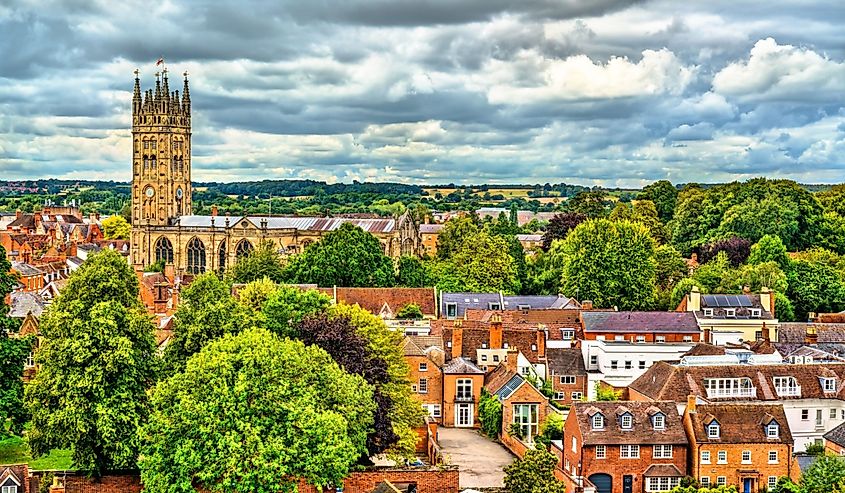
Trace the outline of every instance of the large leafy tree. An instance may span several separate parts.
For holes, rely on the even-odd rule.
[[[609,219],[616,221],[620,221],[624,220],[641,223],[647,227],[652,237],[657,241],[661,243],[665,241],[666,233],[663,223],[659,219],[657,210],[654,203],[648,200],[638,200],[631,203],[627,203],[619,202],[611,212]]]
[[[0,245],[0,301],[0,325],[0,424],[8,422],[10,426],[9,431],[16,433],[20,432],[22,426],[28,418],[23,405],[23,383],[21,378],[25,358],[32,349],[33,341],[29,338],[10,338],[9,333],[17,329],[17,323],[8,316],[9,308],[5,303],[6,296],[11,292],[18,279],[10,273],[11,263],[7,260],[5,249]],[[5,428],[0,427],[0,435],[4,434]]]
[[[678,189],[667,180],[661,180],[650,184],[643,188],[642,192],[637,196],[637,200],[649,200],[653,202],[655,206],[660,220],[665,223],[672,219],[675,209],[678,197]]]
[[[181,371],[188,357],[198,352],[207,344],[224,335],[238,332],[249,324],[250,316],[246,308],[237,302],[231,293],[231,286],[213,273],[206,273],[196,277],[188,286],[181,291],[181,299],[175,315],[174,331],[172,339],[165,349],[164,359],[169,372]]]
[[[374,401],[372,388],[362,377],[344,372],[323,349],[296,341],[279,338],[263,329],[252,328],[217,340],[189,359],[184,371],[158,384],[152,396],[153,411],[148,425],[143,428],[144,446],[140,464],[142,481],[148,490],[163,493],[195,493],[197,485],[208,492],[248,492],[263,493],[294,492],[297,477],[319,487],[341,483],[365,448],[367,435],[373,424]]]
[[[345,223],[336,230],[328,233],[318,242],[307,247],[303,253],[294,257],[288,265],[286,275],[289,282],[316,284],[322,286],[366,287],[384,287],[393,285],[395,280],[393,262],[384,252],[384,248],[375,236],[350,223]]]
[[[241,257],[227,272],[227,276],[235,283],[247,283],[265,278],[277,283],[284,281],[285,265],[284,260],[272,242],[268,240],[260,242],[257,247],[246,255]]]
[[[456,280],[458,285],[454,287],[461,291],[484,292],[493,292],[502,291],[510,293],[518,293],[521,289],[519,278],[519,266],[510,252],[512,248],[508,241],[500,236],[492,236],[483,231],[473,236],[466,238],[461,246],[452,256],[449,261],[449,268],[453,275],[452,279]],[[524,252],[518,255],[524,256]]]
[[[655,244],[646,227],[641,224],[624,221],[616,222],[604,219],[588,221],[576,227],[561,245],[562,263],[562,291],[569,296],[592,300],[598,308],[616,306],[623,310],[644,309],[651,307],[655,299],[656,275]]]
[[[566,212],[557,214],[550,219],[542,239],[542,250],[547,251],[552,247],[552,243],[556,240],[564,240],[570,231],[583,222],[587,220],[587,215],[576,212]]]
[[[415,256],[401,256],[398,263],[397,285],[407,287],[425,287],[431,285],[428,277],[426,268],[421,259]]]
[[[786,295],[792,300],[796,319],[805,321],[809,312],[837,312],[845,309],[845,283],[840,273],[828,265],[821,263],[813,263],[806,260],[800,259],[793,262],[788,278],[789,287]]]
[[[131,227],[127,220],[122,215],[114,215],[107,218],[102,221],[103,235],[106,239],[119,239],[128,240],[131,232]]]
[[[287,337],[296,337],[299,324],[307,317],[323,312],[331,305],[331,298],[315,289],[303,290],[295,287],[282,285],[268,296],[261,311],[264,325],[270,331],[280,336]]]
[[[33,455],[39,456],[54,448],[71,448],[73,466],[99,474],[108,469],[134,468],[139,448],[137,429],[146,420],[149,410],[147,390],[155,381],[157,366],[153,326],[138,297],[138,281],[124,258],[114,251],[107,250],[93,256],[71,275],[65,288],[45,312],[40,325],[43,340],[35,359],[41,367],[26,391],[27,406],[32,415],[32,427],[28,436]]]
[[[566,493],[566,487],[564,483],[556,478],[554,472],[558,460],[555,455],[542,448],[528,449],[522,458],[518,458],[511,464],[504,468],[505,476],[504,481],[506,490],[510,493]]]
[[[446,222],[437,239],[437,257],[440,259],[448,259],[461,248],[467,238],[471,237],[479,232],[479,228],[475,221],[470,217],[455,217],[450,219]]]
[[[706,263],[715,258],[720,252],[724,252],[733,266],[737,266],[745,262],[749,256],[751,247],[751,241],[738,237],[735,236],[727,238],[713,241],[704,245],[700,248],[700,255],[699,259],[702,263]]]
[[[764,235],[760,240],[751,247],[748,259],[748,263],[753,264],[760,264],[766,262],[774,262],[783,270],[788,270],[789,264],[789,259],[786,248],[779,236],[769,235]]]
[[[593,219],[607,217],[608,209],[613,205],[607,194],[601,190],[592,190],[580,192],[566,202],[567,211],[583,214],[589,218]]]
[[[803,493],[828,493],[836,491],[843,491],[845,484],[845,460],[840,457],[828,455],[823,455],[818,457],[808,469],[802,473],[800,484],[800,491]]]

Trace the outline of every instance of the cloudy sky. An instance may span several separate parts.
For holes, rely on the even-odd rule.
[[[294,178],[442,183],[569,183],[636,186],[655,180],[713,182],[761,176],[784,177],[815,183],[844,182],[845,174],[845,2],[801,0],[792,1],[452,0],[243,0],[226,4],[216,1],[0,0],[0,179],[51,177],[128,180],[130,176],[130,103],[134,69],[139,67],[144,87],[154,84],[155,61],[163,55],[172,74],[190,73],[193,108],[194,181]]]

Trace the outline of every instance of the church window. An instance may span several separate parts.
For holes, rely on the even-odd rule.
[[[143,144],[143,148],[145,149],[149,149],[150,147],[150,142],[148,140],[144,140]]]
[[[155,261],[159,262],[163,260],[165,264],[172,264],[174,259],[173,248],[171,243],[168,238],[164,237],[160,237],[155,244]]]
[[[225,240],[220,243],[218,254],[218,268],[221,272],[225,269],[226,265],[227,255],[226,241]]]
[[[236,245],[236,258],[241,259],[239,258],[243,257],[247,255],[253,251],[253,246],[247,239],[243,239]]]
[[[190,274],[200,274],[205,272],[206,264],[206,253],[204,245],[197,237],[191,239],[187,247],[187,269]]]
[[[151,147],[152,149],[156,149],[157,142],[154,140],[152,140],[151,143]]]
[[[156,166],[156,157],[157,156],[154,155],[150,156],[150,166],[151,168],[155,168]]]

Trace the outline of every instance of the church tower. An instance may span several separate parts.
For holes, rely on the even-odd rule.
[[[185,72],[184,87],[181,96],[178,90],[171,92],[169,88],[167,69],[161,74],[156,74],[155,90],[149,89],[142,94],[137,69],[134,85],[132,104],[132,143],[133,147],[132,204],[132,227],[136,229],[170,225],[178,217],[191,214],[191,103],[187,76]]]

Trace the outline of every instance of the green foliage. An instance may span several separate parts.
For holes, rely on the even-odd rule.
[[[418,304],[413,303],[409,303],[401,308],[395,316],[399,319],[411,319],[418,320],[423,318],[424,316]]]
[[[650,184],[643,188],[642,192],[637,196],[637,200],[649,200],[653,202],[655,206],[660,220],[665,223],[672,219],[675,209],[678,197],[678,189],[666,180],[661,180]]]
[[[805,452],[809,455],[817,456],[824,455],[825,451],[825,447],[824,443],[814,443],[808,442],[805,446]]]
[[[194,493],[197,485],[210,492],[242,492],[273,493],[295,491],[295,477],[319,487],[340,483],[365,449],[367,432],[372,426],[375,407],[372,388],[361,377],[346,374],[323,349],[278,337],[262,329],[248,329],[236,335],[228,335],[212,343],[188,360],[185,371],[174,375],[157,386],[152,397],[153,410],[148,425],[143,428],[144,448],[140,464],[142,481],[147,489],[162,493]]]
[[[791,322],[796,321],[793,305],[789,298],[783,292],[775,292],[775,315],[780,322]]]
[[[256,313],[260,313],[263,309],[264,305],[271,295],[277,291],[278,285],[267,277],[250,282],[238,290],[238,302],[249,311]]]
[[[658,286],[663,289],[669,289],[675,286],[681,280],[688,276],[689,270],[685,261],[678,250],[670,245],[660,245],[655,249],[656,277]]]
[[[632,203],[625,203],[619,202],[610,214],[609,219],[616,221],[625,221],[638,222],[644,225],[655,240],[660,243],[664,242],[666,237],[666,232],[663,224],[658,217],[658,213],[654,203],[649,200],[639,200]]]
[[[551,411],[546,417],[540,427],[540,435],[544,437],[547,440],[562,440],[563,438],[564,419],[562,415]]]
[[[101,221],[103,236],[107,239],[117,239],[128,240],[131,232],[131,227],[125,218],[119,215],[113,215]]]
[[[6,424],[0,428],[0,438],[8,433],[19,434],[29,417],[23,405],[24,385],[21,377],[23,370],[25,359],[33,348],[34,344],[34,337],[16,338],[9,337],[5,332],[0,332],[0,424]]]
[[[206,273],[198,276],[186,287],[181,291],[180,302],[175,315],[173,337],[164,352],[164,359],[168,372],[180,372],[189,356],[198,352],[210,342],[224,335],[238,332],[248,325],[249,315],[246,309],[233,298],[230,285],[212,273]]]
[[[399,258],[398,264],[397,285],[405,287],[425,287],[433,285],[428,277],[426,268],[422,260],[415,256],[403,256]]]
[[[350,223],[344,223],[336,230],[329,232],[318,242],[307,247],[304,252],[294,257],[287,266],[286,273],[287,280],[292,283],[315,284],[322,286],[367,287],[383,287],[392,286],[395,281],[393,261],[385,255],[383,246],[375,236]]]
[[[555,478],[554,471],[558,460],[556,456],[544,449],[527,449],[522,459],[518,458],[511,464],[504,468],[505,476],[504,482],[508,493],[566,493],[566,487],[564,483]]]
[[[502,403],[495,397],[490,394],[486,389],[482,389],[479,404],[478,413],[481,430],[485,435],[492,439],[498,439],[500,433],[502,429],[503,412]]]
[[[399,438],[398,442],[386,452],[393,458],[406,458],[414,456],[418,436],[415,430],[421,423],[425,414],[419,403],[411,393],[408,377],[410,371],[400,347],[402,337],[399,332],[389,330],[381,319],[358,306],[340,303],[329,307],[328,313],[331,318],[345,317],[356,327],[357,333],[367,341],[368,349],[372,356],[385,362],[387,366],[388,382],[380,385],[378,389],[384,395],[390,398],[391,406],[388,414],[393,425],[393,430]]]
[[[236,283],[247,283],[266,278],[277,283],[283,282],[285,277],[285,262],[281,255],[277,250],[273,242],[268,240],[260,242],[257,247],[244,256],[238,259],[236,263],[228,270],[227,275],[231,282]]]
[[[25,439],[18,436],[10,436],[0,440],[0,464],[19,464],[26,463],[34,470],[68,470],[72,469],[72,465],[71,454],[69,450],[54,450],[42,457],[34,459],[30,453],[29,447]]]
[[[697,280],[693,278],[684,278],[677,283],[672,290],[668,308],[671,310],[675,309],[681,302],[685,296],[691,292],[692,288],[697,286],[702,293],[707,292],[702,289]]]
[[[440,259],[448,259],[461,248],[467,239],[477,234],[479,231],[478,225],[469,217],[455,217],[450,219],[446,222],[437,239],[437,257]]]
[[[823,455],[818,457],[808,469],[801,475],[801,493],[829,493],[842,485],[845,480],[845,461],[841,457],[829,455]]]
[[[753,264],[760,264],[766,262],[774,262],[783,270],[787,270],[789,266],[789,260],[786,248],[779,236],[765,235],[756,243],[752,245],[751,252],[748,259],[748,263]]]
[[[621,396],[622,391],[616,391],[611,387],[606,385],[602,385],[599,381],[595,384],[596,396],[596,401],[618,401]]]
[[[144,268],[144,272],[151,272],[164,273],[165,268],[166,264],[163,258],[159,260],[150,264]]]
[[[793,482],[788,476],[783,476],[778,479],[774,489],[773,488],[772,493],[801,493],[801,487]]]
[[[297,327],[306,316],[324,312],[331,304],[331,298],[316,290],[303,290],[295,287],[282,285],[269,295],[263,305],[262,313],[265,326],[268,330],[282,337],[295,337]]]
[[[838,271],[826,264],[820,263],[813,263],[807,260],[800,259],[793,262],[792,268],[789,274],[789,288],[786,294],[794,304],[795,316],[797,320],[806,320],[809,312],[837,312],[845,309],[845,282]]]
[[[138,298],[138,281],[124,258],[114,251],[106,250],[91,257],[69,277],[67,285],[43,315],[40,326],[43,339],[35,357],[40,369],[25,391],[27,408],[32,416],[32,426],[28,436],[33,456],[43,455],[56,448],[71,449],[73,466],[99,474],[108,469],[134,468],[139,448],[137,427],[146,420],[149,411],[147,390],[153,385],[157,371],[153,326]]]
[[[452,256],[449,261],[449,269],[452,273],[453,279],[458,279],[458,291],[481,292],[494,292],[503,291],[507,293],[520,293],[518,266],[510,252],[508,242],[500,236],[492,236],[483,231],[466,239]]]
[[[679,486],[671,490],[670,493],[738,493],[737,487],[733,485],[725,485],[708,487],[696,485],[692,485],[688,486]]]
[[[619,222],[602,219],[587,221],[577,226],[563,242],[561,249],[563,266],[561,287],[564,294],[581,299],[591,299],[597,307],[617,307],[622,310],[647,309],[654,303],[656,292],[656,276],[655,243],[644,225],[625,221]]]
[[[786,275],[775,262],[770,261],[757,264],[747,264],[735,269],[729,269],[723,272],[719,285],[714,292],[723,293],[741,293],[744,286],[748,286],[752,292],[759,292],[763,287],[767,287],[778,292],[786,292],[788,283]]]
[[[533,255],[528,257],[526,263],[526,282],[523,288],[523,294],[558,294],[560,291],[560,286],[562,275],[562,266],[563,262],[562,247],[562,241],[554,241],[551,246],[548,252],[538,251]]]
[[[566,209],[570,212],[580,213],[591,219],[602,218],[607,216],[609,209],[613,204],[606,192],[599,190],[582,191],[566,202]]]

